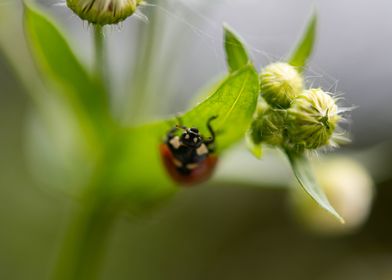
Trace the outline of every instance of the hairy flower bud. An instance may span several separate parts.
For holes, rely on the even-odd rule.
[[[331,138],[337,126],[338,121],[342,118],[338,114],[338,108],[335,102],[335,99],[321,89],[311,89],[305,91],[294,100],[288,110],[288,122],[287,127],[288,131],[288,135],[290,142],[298,147],[302,147],[306,149],[315,149],[330,144]]]
[[[276,109],[272,108],[267,104],[263,102],[260,102],[257,110],[257,114],[251,126],[250,133],[251,140],[256,144],[265,143],[274,146],[278,146],[283,144],[284,138],[285,123],[287,114],[287,110]]]
[[[99,25],[114,24],[118,23],[124,20],[135,12],[138,6],[143,0],[67,0],[67,6],[81,18],[81,19],[86,20],[90,23]]]
[[[282,108],[284,109],[289,108],[291,103],[295,97],[302,93],[303,87],[303,79],[299,72],[294,67],[289,64],[281,62],[277,62],[269,65],[263,69],[260,75],[260,79],[261,93],[266,102],[273,107],[278,108]]]

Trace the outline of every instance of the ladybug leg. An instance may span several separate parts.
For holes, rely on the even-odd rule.
[[[214,130],[211,125],[211,122],[217,118],[218,116],[215,115],[215,116],[210,117],[207,122],[207,127],[211,135],[211,137],[209,137],[209,139],[205,141],[205,144],[208,146],[214,143],[216,135]]]
[[[175,138],[175,133],[178,129],[177,125],[176,127],[174,127],[168,131],[167,135],[167,139],[168,141],[172,139],[174,136]]]

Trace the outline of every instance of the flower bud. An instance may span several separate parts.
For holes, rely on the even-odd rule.
[[[251,140],[256,144],[265,143],[274,146],[278,146],[282,144],[284,140],[284,134],[286,117],[287,113],[286,110],[276,109],[272,108],[264,102],[260,102],[257,109],[257,114],[251,126],[250,133]]]
[[[366,169],[357,162],[347,157],[333,157],[315,164],[314,169],[317,180],[327,195],[331,203],[346,221],[345,225],[340,223],[312,200],[299,188],[292,188],[292,193],[291,200],[294,212],[294,216],[303,225],[311,231],[323,234],[334,234],[349,233],[355,231],[366,221],[371,209],[373,199],[375,191],[373,181]]]
[[[82,19],[87,21],[90,23],[99,25],[114,24],[118,23],[124,20],[135,12],[138,6],[143,0],[67,0],[67,6]]]
[[[277,62],[269,65],[263,69],[260,75],[260,80],[261,92],[262,96],[270,106],[277,108],[289,108],[291,103],[295,97],[302,93],[303,87],[303,79],[299,72],[294,67],[289,64],[281,62]]]
[[[321,89],[311,89],[305,91],[294,100],[288,110],[288,121],[287,126],[290,143],[295,145],[295,146],[307,149],[315,149],[330,144],[331,137],[335,130],[338,122],[341,118],[338,114],[338,108],[335,102],[335,99]]]

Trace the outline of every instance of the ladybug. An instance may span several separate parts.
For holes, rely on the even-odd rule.
[[[167,132],[165,141],[160,146],[160,151],[163,163],[170,177],[176,182],[183,185],[191,185],[203,182],[209,179],[213,173],[217,163],[218,159],[214,153],[215,137],[215,133],[211,125],[211,122],[218,117],[214,116],[208,119],[207,126],[211,136],[207,139],[199,133],[198,129],[193,127],[191,128],[181,125],[177,125]],[[176,134],[179,130],[183,130],[183,132],[180,136]]]

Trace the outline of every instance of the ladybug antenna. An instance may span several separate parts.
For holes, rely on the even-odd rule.
[[[175,117],[177,121],[179,126],[183,126],[182,117],[181,119],[181,114],[177,113]]]

